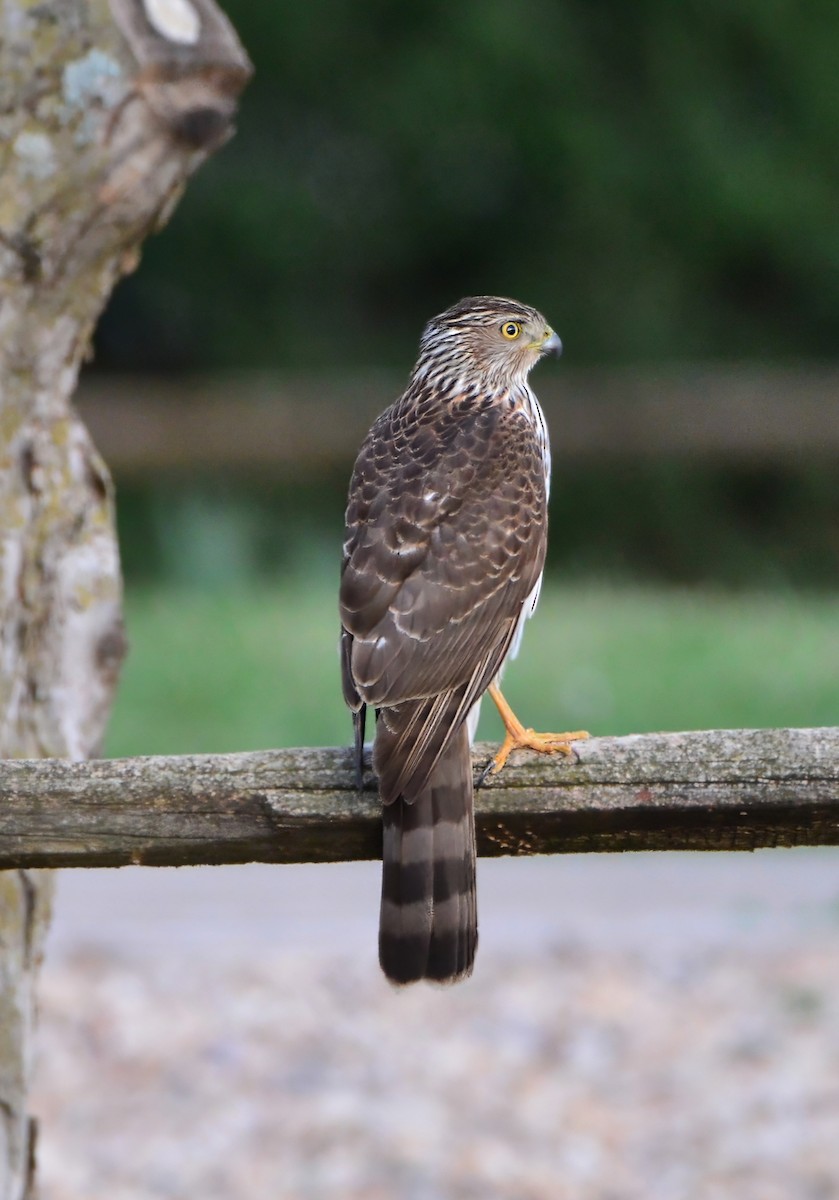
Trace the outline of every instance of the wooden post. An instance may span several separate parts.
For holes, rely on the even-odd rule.
[[[98,316],[119,277],[136,266],[143,237],[165,222],[192,171],[229,135],[236,96],[250,74],[249,64],[229,25],[209,0],[147,6],[140,0],[49,0],[36,4],[4,0],[0,9],[0,618],[0,754],[10,758],[50,756],[82,760],[99,752],[124,650],[119,562],[114,532],[112,491],[109,475],[72,405],[71,395]],[[31,1058],[34,978],[48,921],[51,891],[49,875],[21,868],[0,874],[0,1200],[21,1200],[34,1194],[34,1130],[25,1112]]]

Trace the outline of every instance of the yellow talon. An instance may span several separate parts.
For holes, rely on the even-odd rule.
[[[489,686],[488,691],[497,707],[506,729],[506,735],[499,751],[492,761],[492,765],[489,773],[497,773],[501,771],[512,751],[516,749],[528,749],[542,753],[560,753],[570,757],[574,752],[573,742],[586,739],[591,735],[586,731],[579,731],[560,733],[537,733],[533,729],[524,727],[515,715],[495,683]]]

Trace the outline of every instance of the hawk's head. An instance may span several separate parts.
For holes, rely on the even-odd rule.
[[[561,354],[561,341],[537,310],[506,298],[482,296],[465,298],[429,322],[423,333],[415,374],[440,376],[444,374],[462,380],[476,375],[483,385],[506,386],[524,379],[535,364],[544,354]]]

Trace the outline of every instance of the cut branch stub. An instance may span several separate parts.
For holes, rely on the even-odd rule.
[[[174,136],[196,148],[208,150],[216,147],[230,135],[238,96],[252,74],[252,67],[228,19],[211,0],[110,0],[113,15],[129,46],[138,67],[136,83],[150,107]]]

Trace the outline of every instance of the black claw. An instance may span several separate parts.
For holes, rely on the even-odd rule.
[[[475,786],[476,791],[480,789],[493,772],[495,766],[495,762],[494,758],[491,758],[481,772],[479,777]]]

